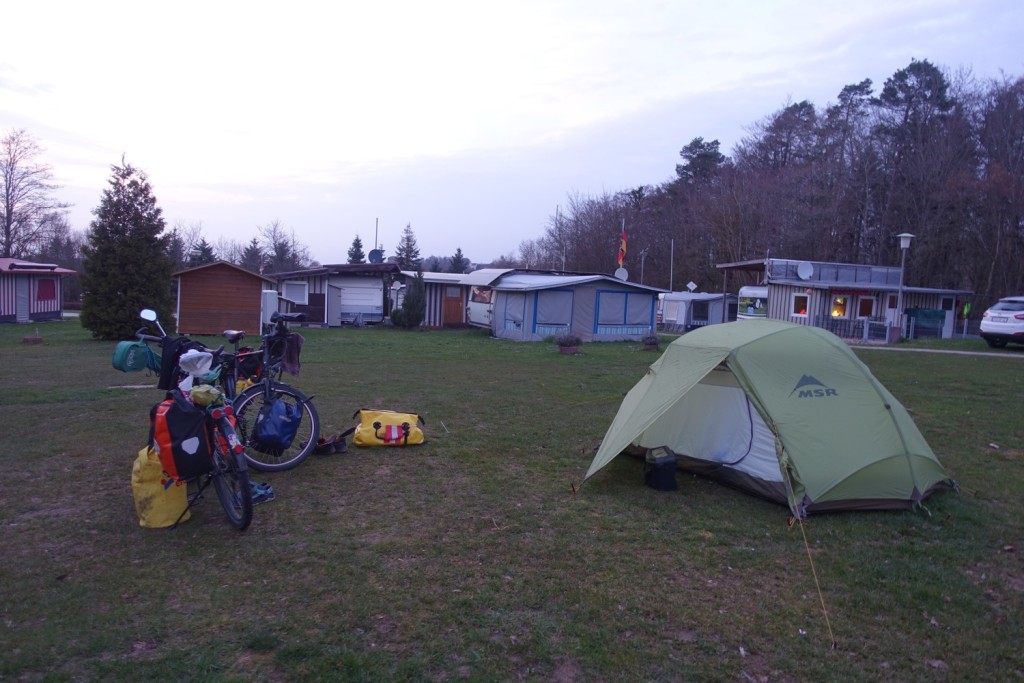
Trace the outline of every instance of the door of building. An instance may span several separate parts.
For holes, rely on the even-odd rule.
[[[442,326],[455,325],[462,324],[465,320],[464,315],[465,307],[463,297],[463,288],[456,285],[449,285],[444,287],[444,294],[442,308]]]

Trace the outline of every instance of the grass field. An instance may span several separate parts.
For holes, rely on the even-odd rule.
[[[561,355],[554,345],[494,341],[478,330],[306,329],[299,388],[314,396],[327,434],[346,429],[361,406],[418,412],[426,419],[428,443],[411,449],[354,449],[343,455],[313,456],[294,471],[255,475],[275,488],[277,500],[257,506],[253,526],[242,534],[229,527],[214,494],[198,504],[191,520],[174,531],[139,528],[129,482],[132,461],[147,437],[149,408],[161,398],[154,378],[111,369],[112,342],[93,341],[75,320],[38,325],[43,344],[22,344],[25,326],[0,325],[0,464],[0,680],[25,681],[713,681],[1003,681],[1024,679],[1024,348],[984,356],[857,350],[878,378],[905,404],[962,492],[937,494],[919,512],[827,514],[790,527],[786,509],[689,475],[680,475],[678,492],[657,492],[643,485],[641,463],[621,456],[580,489],[579,483],[620,401],[657,355],[630,343],[586,344],[580,356]],[[980,340],[957,340],[949,349],[988,351]]]

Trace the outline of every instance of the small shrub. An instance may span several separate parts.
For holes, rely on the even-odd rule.
[[[579,336],[571,334],[565,334],[555,337],[555,343],[560,347],[573,347],[582,345],[582,340]]]

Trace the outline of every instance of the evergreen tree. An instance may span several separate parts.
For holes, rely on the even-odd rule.
[[[187,247],[185,238],[179,230],[175,227],[169,234],[165,236],[166,252],[168,258],[172,264],[172,272],[186,268],[188,264],[189,251]]]
[[[412,329],[420,326],[425,318],[426,305],[425,284],[422,271],[417,270],[416,277],[407,284],[405,296],[401,308],[392,312],[391,317],[394,324],[405,329]]]
[[[188,268],[193,268],[216,261],[216,255],[212,246],[203,237],[199,242],[194,245],[188,256],[187,265]]]
[[[113,166],[108,189],[104,190],[99,206],[93,210],[94,218],[90,225],[85,246],[82,278],[83,296],[81,324],[92,332],[94,337],[104,339],[130,339],[139,325],[139,311],[144,308],[155,309],[168,329],[173,329],[172,261],[167,256],[168,239],[163,234],[165,223],[146,175],[122,160],[120,166]]]
[[[411,228],[411,224],[407,224],[404,230],[398,246],[396,250],[396,256],[399,267],[403,270],[419,270],[421,266],[420,252],[418,248],[414,234]]]
[[[449,266],[449,272],[461,274],[466,272],[469,267],[469,261],[463,254],[461,247],[457,247],[455,254],[452,257]]]
[[[261,273],[265,258],[264,252],[260,246],[258,239],[254,237],[243,249],[238,265],[254,273]]]
[[[366,256],[363,250],[363,244],[359,235],[357,233],[347,253],[349,264],[364,264],[366,261]]]

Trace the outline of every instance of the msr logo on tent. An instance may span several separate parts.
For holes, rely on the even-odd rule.
[[[798,391],[797,398],[816,398],[833,396],[837,396],[838,392],[834,389],[828,387],[812,376],[808,375],[803,375],[789,395],[791,396]]]

